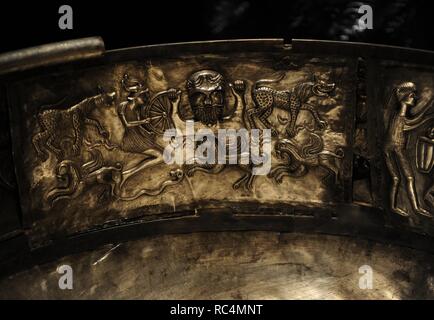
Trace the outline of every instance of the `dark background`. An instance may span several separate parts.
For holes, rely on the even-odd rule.
[[[96,35],[102,36],[108,49],[159,43],[242,38],[283,38],[288,42],[293,38],[304,38],[355,41],[378,43],[434,50],[434,14],[429,1],[413,0],[378,1],[363,1],[373,7],[374,29],[361,32],[353,32],[352,27],[359,16],[357,9],[363,2],[332,0],[264,0],[260,1],[242,0],[153,0],[129,0],[33,1],[3,0],[0,6],[0,52],[52,42]],[[58,10],[61,4],[70,4],[74,11],[74,30],[59,30],[58,25]]]

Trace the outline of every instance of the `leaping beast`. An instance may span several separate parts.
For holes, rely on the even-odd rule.
[[[272,126],[268,119],[275,107],[289,112],[289,119],[278,119],[282,123],[287,123],[286,132],[290,138],[295,135],[295,127],[297,118],[300,110],[308,110],[314,118],[320,129],[324,129],[327,125],[326,121],[322,120],[313,105],[309,104],[309,100],[312,96],[323,97],[329,97],[335,87],[335,83],[329,81],[329,73],[325,73],[318,76],[314,76],[314,81],[300,83],[290,90],[277,90],[264,85],[281,81],[284,78],[285,74],[276,79],[262,79],[257,81],[254,85],[252,91],[252,96],[255,106],[247,111],[247,119],[251,128],[257,128],[255,118],[259,120],[266,128],[271,129],[273,136],[278,136],[277,132]]]

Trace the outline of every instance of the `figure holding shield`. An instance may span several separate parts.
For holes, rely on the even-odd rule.
[[[390,203],[392,211],[402,216],[408,217],[410,215],[403,209],[398,207],[397,202],[397,198],[402,175],[405,181],[407,193],[413,210],[417,213],[429,217],[433,217],[430,213],[420,205],[415,189],[414,174],[406,153],[406,147],[408,132],[417,128],[434,118],[434,115],[430,115],[424,118],[425,113],[429,110],[432,104],[420,105],[416,105],[416,85],[411,82],[403,82],[394,88],[386,105],[387,110],[392,110],[393,114],[387,127],[386,141],[384,147],[384,151],[387,168],[392,177],[393,181],[392,189],[390,195]],[[418,110],[422,110],[418,115],[412,118],[408,118],[407,114],[410,108],[414,108]]]

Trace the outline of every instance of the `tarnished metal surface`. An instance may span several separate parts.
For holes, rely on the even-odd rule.
[[[0,280],[0,298],[53,299],[266,299],[420,299],[434,298],[434,275],[432,270],[433,256],[423,252],[342,237],[296,234],[282,234],[270,232],[248,232],[210,233],[158,236],[138,241],[108,245],[97,250],[67,257]],[[74,270],[74,290],[60,290],[58,284],[60,275],[56,270],[62,264],[69,264]],[[359,267],[369,264],[373,269],[373,288],[369,290],[359,288]]]
[[[0,187],[17,198],[10,197],[10,207],[19,202],[21,210],[16,209],[16,219],[4,218],[11,225],[4,229],[0,243],[1,269],[13,274],[17,269],[28,267],[113,242],[118,243],[151,235],[219,231],[241,231],[300,232],[297,241],[310,232],[353,237],[362,250],[369,244],[357,242],[361,238],[397,248],[383,251],[391,260],[378,262],[382,267],[406,258],[392,255],[406,250],[422,260],[431,263],[433,236],[434,189],[431,174],[434,165],[433,52],[374,45],[307,40],[296,40],[290,45],[278,39],[263,39],[188,43],[141,47],[111,51],[82,61],[48,60],[34,58],[37,64],[23,62],[21,70],[3,77],[3,97],[0,102],[10,119],[11,145],[6,127],[3,151],[7,155],[13,150],[14,161],[5,161],[0,171]],[[195,129],[206,129],[214,135],[221,129],[261,131],[258,144],[270,142],[270,171],[263,175],[255,175],[258,163],[201,163],[197,161],[168,164],[164,156],[168,146],[187,145],[191,137],[187,130],[193,121]],[[409,297],[407,289],[386,283],[378,297]],[[181,139],[166,139],[164,134],[173,129],[179,130]],[[241,141],[236,147],[235,158],[240,159],[244,154]],[[203,140],[193,146],[193,150],[200,150],[207,142]],[[397,273],[413,271],[413,265],[408,265]],[[226,145],[219,136],[214,136],[217,145]],[[335,297],[348,297],[340,291]]]
[[[55,75],[32,77],[10,85],[11,105],[27,105],[10,111],[17,124],[12,128],[17,153],[24,164],[17,169],[22,180],[21,193],[25,221],[32,221],[31,238],[43,240],[54,234],[68,235],[88,230],[112,220],[121,220],[142,217],[163,217],[191,215],[200,201],[202,208],[220,208],[254,201],[270,205],[276,202],[315,207],[344,201],[350,187],[351,151],[348,147],[352,130],[352,122],[347,120],[353,113],[355,92],[351,86],[356,67],[355,58],[319,58],[303,55],[293,55],[289,52],[230,52],[230,43],[226,53],[201,55],[176,52],[176,68],[173,57],[156,58],[146,61],[123,62]],[[205,128],[215,133],[220,129],[271,129],[272,139],[271,170],[268,175],[256,176],[252,174],[253,165],[232,165],[168,164],[163,161],[163,152],[168,143],[163,136],[166,130],[173,128],[186,132],[186,125],[189,120],[195,121],[196,130]],[[207,98],[212,100],[209,106],[205,105]]]

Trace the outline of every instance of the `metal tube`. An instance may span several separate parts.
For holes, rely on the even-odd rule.
[[[90,37],[80,39],[58,42],[5,53],[0,55],[0,75],[27,70],[39,67],[86,59],[101,57],[105,51],[104,43],[101,37]]]

